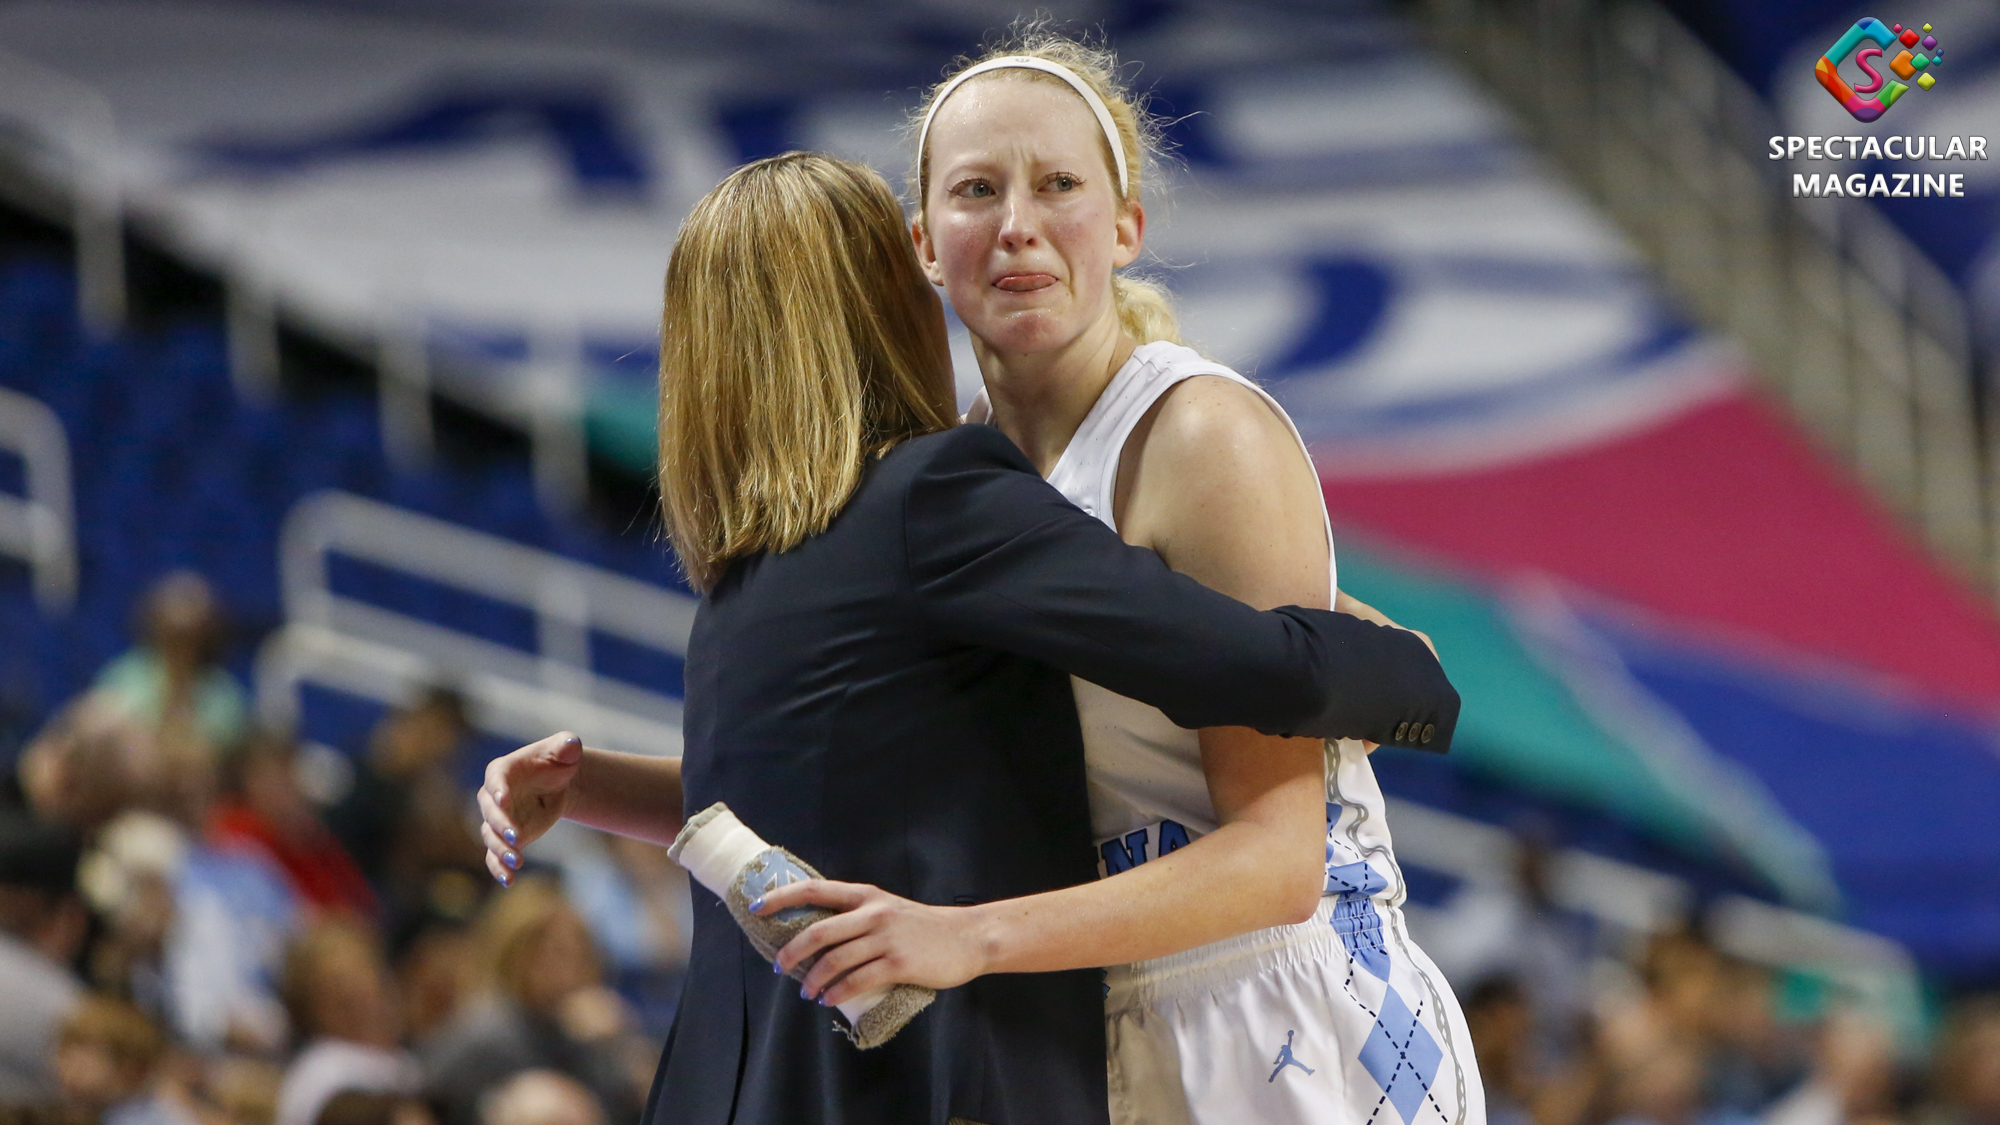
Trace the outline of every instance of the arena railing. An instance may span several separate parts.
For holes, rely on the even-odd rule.
[[[116,170],[118,131],[109,99],[91,86],[0,48],[0,126],[11,125],[19,135],[15,146],[25,169],[45,185],[7,184],[12,201],[43,217],[70,227],[74,236],[80,320],[92,330],[108,334],[123,325],[126,308],[122,189]]]
[[[231,375],[240,393],[255,400],[273,396],[279,378],[281,321],[296,323],[376,366],[385,452],[402,468],[423,468],[432,452],[432,393],[517,427],[530,437],[537,497],[549,511],[574,511],[588,495],[588,462],[582,385],[588,366],[575,324],[531,324],[530,355],[522,362],[435,362],[428,324],[409,315],[401,278],[384,278],[378,310],[359,319],[330,317],[304,303],[289,300],[246,247],[210,264],[223,276]],[[0,49],[0,193],[31,214],[72,229],[81,321],[94,332],[111,333],[123,325],[128,307],[124,232],[134,209],[117,172],[120,137],[111,102],[92,86],[13,53]],[[157,230],[171,236],[172,224],[158,224]]]
[[[24,466],[22,496],[0,494],[0,554],[22,559],[30,567],[37,602],[45,613],[64,613],[73,606],[77,591],[78,570],[72,501],[71,460],[66,434],[58,417],[44,402],[0,387],[0,453],[12,453]]]
[[[680,699],[595,671],[592,638],[602,636],[676,659],[684,657],[696,602],[685,595],[513,542],[351,494],[327,491],[303,498],[286,518],[279,545],[285,623],[259,650],[256,671],[259,711],[266,722],[295,727],[304,684],[312,684],[396,706],[427,685],[448,684],[465,694],[474,724],[494,735],[528,741],[568,728],[601,748],[677,756],[680,752]],[[335,556],[526,611],[535,624],[532,650],[508,645],[336,590],[329,570]]]
[[[1651,0],[1425,0],[1419,5],[1443,55],[1461,61],[1510,107],[1544,149],[1620,223],[1687,309],[1746,348],[1762,381],[1838,459],[1845,461],[1953,569],[1990,594],[2000,590],[1995,544],[1994,433],[1981,433],[1975,401],[1978,372],[1964,296],[1939,269],[1878,211],[1861,199],[1792,199],[1785,163],[1768,160],[1768,138],[1787,133],[1761,97],[1671,15]]]

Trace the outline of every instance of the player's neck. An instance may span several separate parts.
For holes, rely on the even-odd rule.
[[[1137,345],[1112,315],[1061,347],[1033,353],[1005,354],[990,350],[975,337],[973,344],[992,411],[993,422],[1016,443],[1045,477],[1053,470],[1073,436],[1117,371],[1129,358]]]

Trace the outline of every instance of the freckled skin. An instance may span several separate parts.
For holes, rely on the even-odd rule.
[[[925,217],[913,231],[928,277],[942,288],[986,359],[1116,347],[1121,335],[1109,293],[1112,270],[1135,261],[1143,242],[1144,214],[1138,206],[1119,214],[1116,181],[1100,129],[1087,105],[1065,86],[1000,72],[969,81],[940,107],[929,133],[930,170]]]
[[[1138,257],[1144,235],[1144,211],[1119,207],[1116,173],[1094,114],[1067,86],[1003,71],[970,81],[939,107],[931,122],[925,212],[912,229],[920,259],[971,332],[995,422],[1047,475],[1110,380],[1138,346],[1118,321],[1112,286],[1114,271]],[[1200,731],[1202,763],[1221,828],[1185,848],[1088,889],[1074,903],[1010,907],[1048,914],[1046,923],[1021,925],[1025,940],[1011,971],[1143,959],[1311,915],[1322,889],[1323,749],[1317,740],[1282,740],[1235,727]],[[1165,393],[1123,448],[1114,505],[1118,529],[1126,541],[1155,549],[1174,569],[1258,606],[1328,604],[1327,548],[1316,480],[1284,421],[1246,387],[1198,376]],[[908,950],[952,948],[954,943],[912,936]]]

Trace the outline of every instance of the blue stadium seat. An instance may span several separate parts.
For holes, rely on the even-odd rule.
[[[276,553],[283,518],[307,492],[330,488],[353,492],[656,582],[677,584],[670,558],[646,528],[627,538],[549,515],[538,506],[527,464],[509,461],[472,472],[443,464],[426,473],[393,472],[384,456],[375,403],[368,396],[334,395],[262,405],[238,400],[229,379],[227,341],[219,325],[188,321],[156,331],[93,340],[77,322],[75,277],[65,264],[28,258],[0,262],[0,383],[48,402],[64,422],[71,446],[81,583],[79,602],[68,616],[49,619],[34,606],[25,569],[0,560],[0,630],[26,662],[25,669],[0,661],[0,765],[7,763],[22,736],[90,682],[102,664],[128,646],[136,601],[167,569],[192,566],[212,581],[247,643],[282,621]],[[343,592],[513,646],[532,645],[532,622],[523,612],[375,568],[336,564],[336,587]],[[309,692],[303,735],[359,752],[379,705]],[[644,683],[678,673],[677,665],[647,654],[605,651],[600,655],[621,674]],[[251,644],[234,645],[227,663],[246,674]]]

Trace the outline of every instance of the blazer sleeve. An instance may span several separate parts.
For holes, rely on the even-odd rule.
[[[1182,727],[1243,725],[1271,734],[1363,739],[1442,752],[1451,744],[1461,703],[1434,655],[1415,635],[1344,614],[1292,606],[1261,612],[1173,571],[1152,551],[1129,545],[1046,483],[1007,437],[991,426],[962,425],[936,443],[910,479],[902,510],[906,563],[920,612],[938,635],[1029,656],[1156,708]]]

